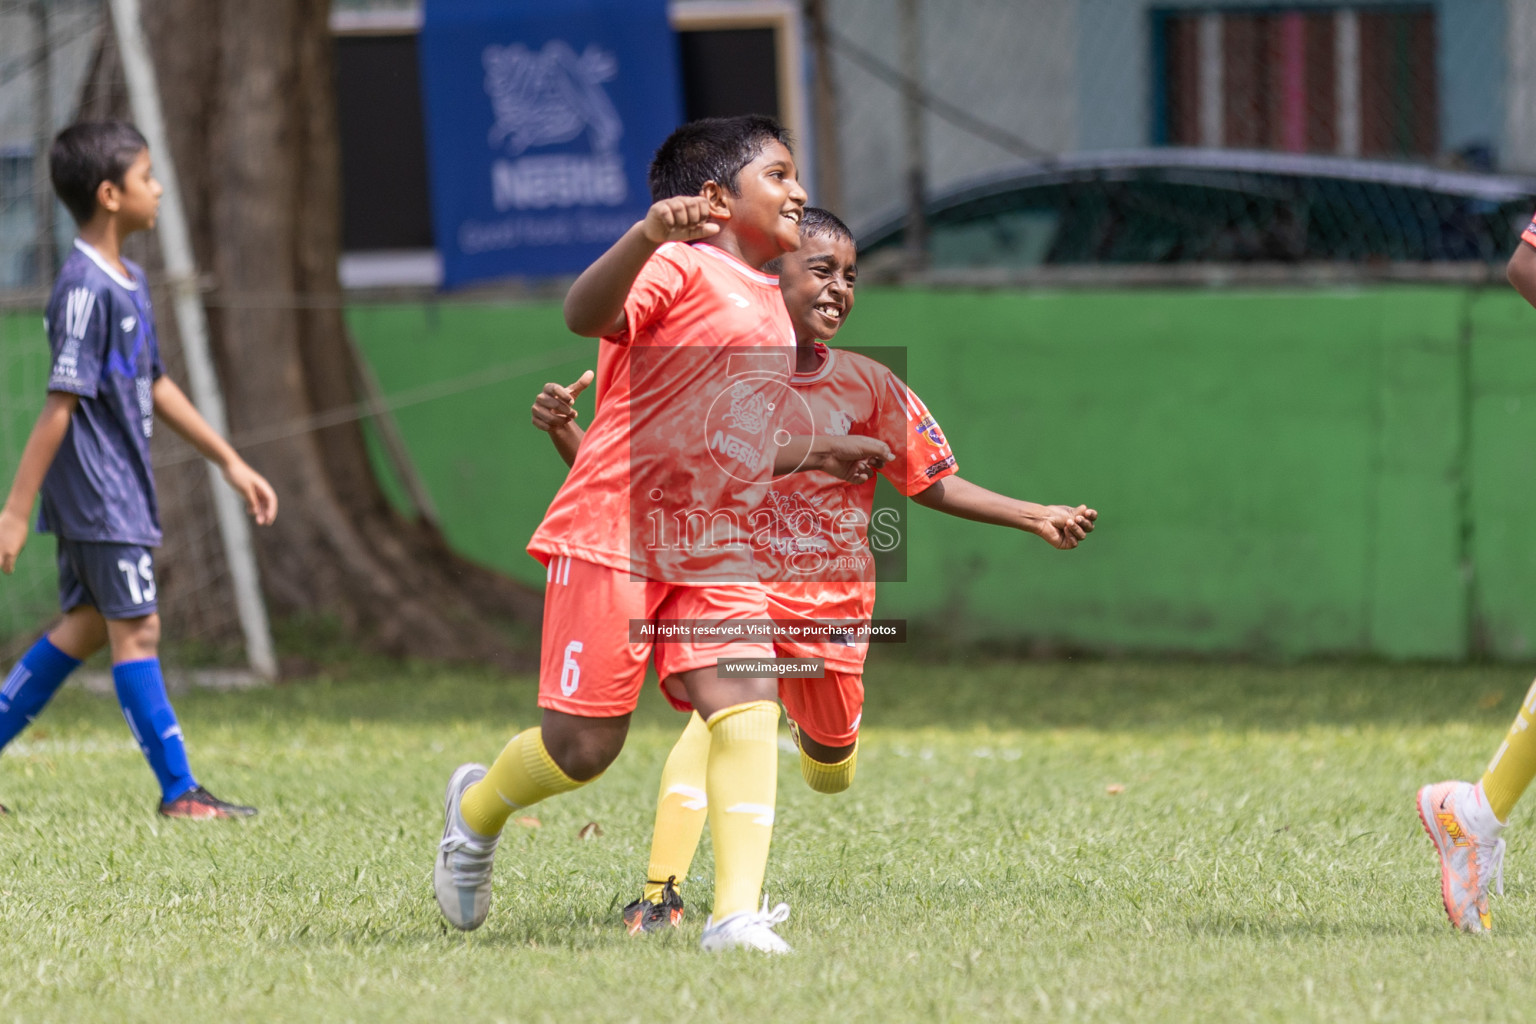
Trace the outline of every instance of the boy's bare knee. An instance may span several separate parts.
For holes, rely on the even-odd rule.
[[[152,614],[131,620],[124,620],[124,624],[130,626],[131,634],[139,643],[153,646],[157,646],[161,636],[161,621],[157,613]]]
[[[569,778],[579,782],[589,781],[604,772],[617,757],[622,748],[622,738],[615,742],[610,736],[588,734],[564,737],[563,742],[552,744],[546,740],[546,747],[552,759]]]
[[[72,658],[83,661],[106,645],[108,639],[106,621],[95,608],[81,605],[68,611],[48,635],[49,640],[56,648]]]
[[[545,710],[541,733],[546,751],[563,773],[575,781],[586,782],[602,774],[617,757],[624,745],[629,722],[629,715],[612,718],[587,718]]]
[[[717,669],[712,666],[670,676],[663,682],[667,692],[677,698],[686,698],[706,722],[716,713],[727,708],[760,701],[776,701],[778,696],[777,679],[770,677],[727,677],[719,675]]]
[[[114,662],[140,660],[157,657],[161,630],[160,618],[156,612],[131,619],[109,620],[106,624]]]

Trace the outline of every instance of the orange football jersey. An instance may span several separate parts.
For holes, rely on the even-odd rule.
[[[854,486],[821,472],[801,472],[777,477],[752,518],[754,550],[760,578],[768,585],[770,610],[775,618],[796,624],[808,634],[803,641],[780,634],[777,644],[785,656],[824,657],[832,665],[857,671],[868,643],[848,636],[827,642],[810,639],[825,632],[828,623],[865,623],[874,612],[875,564],[869,542],[877,481]],[[792,388],[802,400],[795,412],[810,421],[786,420],[785,427],[797,433],[860,434],[883,439],[897,457],[879,471],[903,496],[915,494],[957,471],[956,459],[936,421],[919,398],[886,366],[862,354],[817,345],[824,358],[817,371],[792,377]],[[877,540],[896,543],[895,522],[874,524]]]
[[[775,435],[780,437],[793,362],[794,333],[775,278],[706,243],[662,245],[642,269],[625,302],[626,330],[601,342],[596,378],[599,400],[572,469],[527,548],[543,563],[562,554],[662,582],[688,584],[756,581],[746,520],[762,500],[772,473]]]

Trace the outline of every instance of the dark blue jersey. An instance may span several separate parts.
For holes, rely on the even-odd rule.
[[[125,278],[89,246],[78,240],[60,271],[49,302],[45,323],[53,359],[48,390],[80,396],[66,435],[43,482],[38,528],[75,541],[103,541],[154,546],[162,539],[150,452],[153,425],[153,383],[163,373],[148,291],[141,268],[124,260],[131,276]]]

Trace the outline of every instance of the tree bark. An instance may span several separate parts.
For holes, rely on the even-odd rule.
[[[145,28],[154,54],[169,133],[200,266],[215,282],[208,299],[210,328],[233,436],[354,405],[353,353],[346,340],[338,275],[341,198],[329,5],[315,0],[162,0],[144,7]],[[333,616],[363,644],[392,655],[487,661],[508,668],[526,668],[537,655],[515,648],[510,637],[539,621],[542,602],[537,592],[455,555],[434,526],[406,520],[392,509],[374,477],[360,424],[354,421],[255,445],[242,453],[276,487],[282,507],[275,525],[256,531],[263,589],[276,616]],[[168,599],[179,576],[175,530],[207,522],[207,493],[192,478],[201,468],[174,464],[159,476],[167,539],[163,575]],[[82,114],[122,113],[122,89],[96,87]],[[165,349],[175,350],[173,322],[157,318]],[[96,68],[106,74],[116,63],[106,38]],[[179,609],[167,610],[168,629]]]

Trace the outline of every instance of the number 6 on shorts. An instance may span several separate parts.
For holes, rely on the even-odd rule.
[[[566,645],[560,681],[561,692],[566,696],[571,696],[576,692],[580,681],[580,668],[573,656],[583,650],[583,645],[581,641],[572,641]]]

